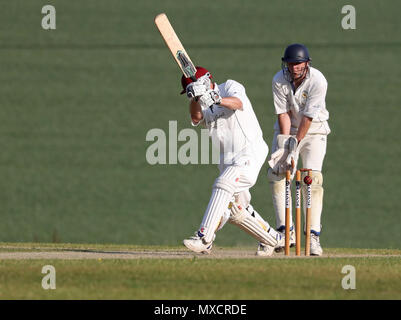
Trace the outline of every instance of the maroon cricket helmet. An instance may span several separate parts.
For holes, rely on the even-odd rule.
[[[197,79],[201,77],[207,73],[209,73],[209,78],[212,79],[212,76],[210,72],[206,69],[202,67],[198,66],[196,66],[197,71],[195,75],[195,76]],[[180,93],[180,94],[184,94],[186,92],[186,88],[189,84],[193,82],[194,81],[190,78],[186,78],[184,74],[181,79],[181,82],[183,89]]]

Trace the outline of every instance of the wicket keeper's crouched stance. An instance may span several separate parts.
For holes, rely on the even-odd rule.
[[[329,114],[326,108],[325,100],[327,89],[327,81],[320,71],[310,66],[310,58],[307,48],[300,44],[293,44],[287,47],[282,58],[282,69],[273,77],[272,88],[275,111],[278,117],[274,127],[274,134],[271,157],[269,161],[268,178],[270,183],[276,218],[277,231],[284,232],[285,226],[285,170],[291,170],[293,178],[299,154],[302,161],[303,167],[312,170],[311,223],[310,255],[321,255],[323,251],[320,244],[321,218],[323,199],[323,184],[322,167],[326,151],[327,135],[331,132],[328,124]],[[306,210],[306,186],[302,180],[302,191],[304,215]],[[293,226],[292,217],[291,221],[290,244],[295,245],[295,232]],[[261,256],[263,253],[263,244],[258,250]],[[295,166],[291,167],[291,159],[294,160]],[[275,250],[280,251],[281,247]]]
[[[251,104],[242,85],[234,80],[229,80],[219,85],[213,82],[210,72],[201,67],[196,67],[196,83],[189,78],[182,77],[182,85],[184,89],[181,93],[186,93],[190,100],[190,112],[193,126],[201,124],[208,129],[213,143],[217,145],[220,150],[220,161],[218,166],[220,174],[214,183],[211,196],[200,227],[193,236],[183,241],[184,245],[189,249],[198,253],[210,253],[216,232],[222,228],[227,221],[239,227],[259,241],[264,247],[265,256],[271,255],[276,247],[282,247],[285,239],[259,215],[250,204],[251,196],[249,190],[256,182],[259,172],[267,157],[268,147],[263,138],[261,129]]]

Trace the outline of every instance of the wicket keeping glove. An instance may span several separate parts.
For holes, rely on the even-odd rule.
[[[287,171],[285,170],[290,170],[292,175],[295,171],[297,166],[298,154],[298,144],[295,136],[285,135],[281,134],[277,136],[277,142],[278,148],[275,152],[271,154],[271,159],[268,161],[269,165],[272,169],[273,173],[278,174],[276,175],[283,174]],[[294,161],[294,167],[292,165]]]
[[[295,168],[292,166],[298,161],[296,161],[298,157],[297,152],[298,141],[297,140],[294,136],[290,136],[287,142],[288,144],[288,155],[286,159],[287,169],[291,171],[291,174]]]

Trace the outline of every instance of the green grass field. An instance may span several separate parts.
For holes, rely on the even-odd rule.
[[[272,0],[173,1],[115,0],[50,1],[57,11],[57,29],[44,31],[41,27],[43,0],[3,0],[0,12],[0,191],[0,256],[10,254],[20,258],[0,259],[0,299],[175,299],[192,300],[215,299],[277,300],[286,299],[400,299],[401,276],[400,191],[401,152],[398,135],[401,114],[400,83],[401,30],[399,1],[353,0],[356,11],[356,30],[343,30],[341,26],[343,1],[315,0],[306,1]],[[234,79],[244,84],[262,128],[266,142],[271,145],[275,117],[272,103],[271,80],[280,67],[282,54],[288,43],[299,42],[307,45],[313,60],[311,64],[323,72],[329,83],[327,99],[331,130],[323,172],[325,193],[321,241],[326,257],[260,259],[252,257],[218,258],[189,255],[181,242],[199,226],[217,171],[214,165],[149,165],[144,154],[151,143],[144,139],[152,127],[168,131],[169,120],[178,121],[178,130],[190,127],[186,97],[179,96],[181,75],[152,21],[159,12],[166,12],[193,61],[211,70],[217,82]],[[240,250],[244,255],[255,252],[255,241],[229,223],[217,236],[215,247],[218,253]],[[252,205],[274,226],[274,215],[265,167],[252,191]],[[56,268],[57,290],[42,290],[42,267],[49,264]],[[341,286],[344,265],[353,265],[356,271],[356,290],[344,290]],[[103,258],[67,259],[67,254],[98,254]],[[46,254],[57,258],[23,259],[23,254]],[[153,257],[126,258],[152,251]],[[177,252],[184,257],[162,258]],[[119,258],[109,257],[115,253],[122,254]]]
[[[150,143],[145,141],[146,134],[152,127],[167,130],[169,119],[178,121],[179,130],[189,127],[186,98],[180,95],[179,71],[153,24],[155,14],[166,11],[194,63],[209,67],[218,83],[230,78],[245,84],[269,146],[271,142],[274,117],[270,85],[272,76],[279,70],[283,51],[290,42],[301,42],[308,46],[315,66],[326,75],[329,85],[327,100],[332,131],[328,141],[328,150],[324,168],[325,201],[322,219],[323,229],[321,240],[324,248],[399,248],[401,237],[399,227],[401,204],[398,200],[401,170],[398,131],[401,116],[399,88],[399,58],[401,54],[401,25],[398,18],[401,5],[399,1],[353,1],[357,14],[357,30],[341,29],[341,7],[347,3],[340,1],[209,1],[126,1],[86,0],[77,2],[52,0],[57,12],[57,30],[45,31],[41,27],[43,1],[4,1],[0,15],[0,59],[1,63],[0,82],[0,175],[0,242],[53,242],[134,244],[139,245],[178,245],[199,226],[217,171],[214,165],[148,165],[144,156]],[[254,207],[274,225],[274,217],[266,174],[264,169],[252,191]],[[253,245],[254,241],[233,226],[228,226],[218,234],[218,245]],[[120,262],[126,265],[145,262]]]
[[[400,291],[401,279],[401,250],[357,249],[329,249],[326,253],[331,257],[311,258],[255,258],[243,259],[239,258],[215,259],[210,256],[195,256],[190,254],[182,258],[158,258],[114,259],[102,258],[74,260],[62,259],[13,260],[0,259],[0,299],[75,299],[182,300],[243,300],[344,299],[380,299],[397,300],[401,299]],[[11,252],[55,252],[62,254],[69,252],[93,252],[107,254],[117,252],[129,254],[135,252],[152,252],[156,254],[170,252],[187,252],[181,247],[96,245],[74,244],[14,244],[1,244],[0,255]],[[44,290],[41,285],[44,276],[41,272],[44,265],[53,265],[56,271],[56,290]],[[356,288],[347,290],[342,288],[342,279],[346,275],[340,272],[345,265],[355,266]],[[244,253],[253,252],[254,248],[239,248],[225,247],[219,249],[224,251],[239,250]]]

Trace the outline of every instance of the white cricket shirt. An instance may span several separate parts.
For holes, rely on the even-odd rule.
[[[327,109],[325,100],[327,89],[327,81],[322,73],[315,68],[309,67],[308,74],[300,86],[294,92],[292,84],[284,78],[283,71],[277,72],[272,81],[272,86],[274,105],[276,114],[282,114],[290,111],[291,127],[290,132],[291,136],[296,134],[302,118],[305,116],[312,118],[312,123],[307,134],[322,134],[329,135],[330,129],[327,121],[329,118],[329,113]],[[280,131],[278,119],[274,126],[274,131]]]
[[[233,80],[228,80],[225,82],[215,86],[215,90],[219,93],[221,97],[236,97],[241,100],[243,106],[243,110],[231,110],[219,105],[214,105],[203,111],[203,118],[201,122],[209,131],[213,143],[220,148],[221,162],[224,158],[224,163],[233,162],[243,156],[248,155],[257,159],[257,160],[264,161],[268,151],[267,145],[263,139],[262,131],[249,99],[246,94],[244,86]]]

